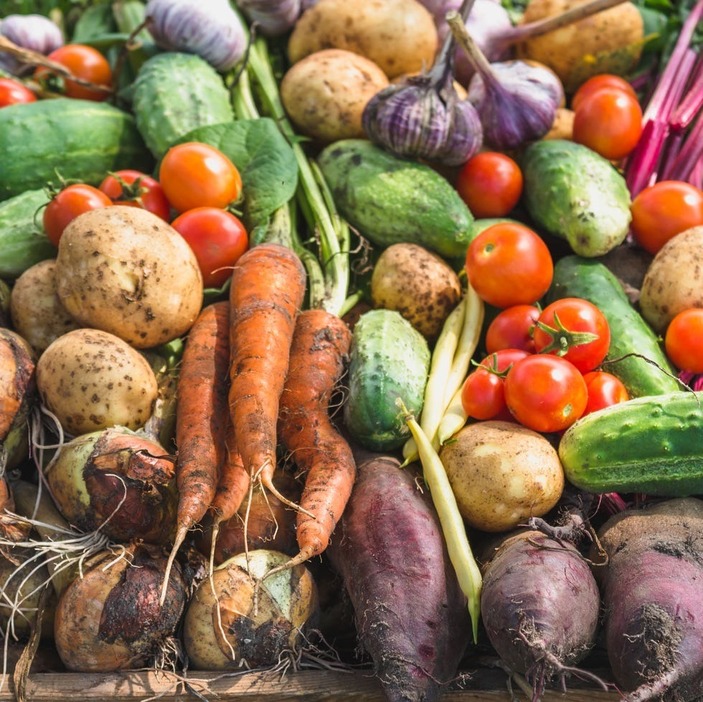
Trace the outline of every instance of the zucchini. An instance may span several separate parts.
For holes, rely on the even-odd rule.
[[[402,242],[415,243],[451,259],[465,256],[468,245],[473,237],[473,215],[450,182],[427,165],[398,157],[363,139],[345,139],[331,144],[319,154],[318,163],[341,215],[365,237],[380,247]]]
[[[634,492],[660,496],[687,496],[703,494],[703,392],[679,390],[665,395],[638,398],[614,405],[582,417],[567,429],[560,440],[558,451],[567,479],[575,486],[591,493]]]
[[[411,434],[396,401],[400,397],[409,411],[417,415],[421,412],[430,363],[430,351],[426,339],[395,310],[375,309],[362,314],[354,327],[349,364],[349,389],[344,408],[345,424],[352,437],[362,446],[370,450],[383,451],[399,448]]]
[[[605,265],[598,261],[569,254],[555,264],[552,284],[545,297],[545,304],[566,297],[579,297],[590,301],[603,312],[610,326],[611,336],[610,347],[602,368],[616,376],[623,382],[632,398],[643,396],[664,394],[681,390],[681,385],[676,378],[674,369],[667,358],[655,333],[630,302],[621,284]]]
[[[126,112],[107,103],[67,98],[56,98],[9,106],[0,110],[0,153],[3,157],[0,172],[0,200],[5,200],[28,190],[41,188],[51,184],[58,189],[64,180],[74,180],[96,185],[111,171],[126,168],[149,171],[153,166],[153,160],[146,149],[133,117]]]
[[[172,144],[189,132],[199,127],[233,121],[234,115],[229,93],[220,74],[206,61],[197,55],[178,52],[164,52],[151,57],[141,66],[134,84],[132,107],[138,128],[151,152],[157,159],[161,158]]]

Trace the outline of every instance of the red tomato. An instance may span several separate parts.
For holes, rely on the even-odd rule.
[[[47,58],[66,67],[73,76],[99,86],[110,88],[112,81],[112,71],[109,63],[104,55],[92,47],[81,44],[66,44],[48,54]],[[103,101],[109,97],[109,92],[88,87],[60,76],[46,67],[40,67],[35,70],[34,76],[40,82],[44,83],[59,84],[59,91],[69,98]]]
[[[619,160],[630,154],[638,142],[642,131],[642,110],[637,98],[618,88],[604,87],[585,98],[574,112],[573,133],[573,140],[590,148],[605,158],[611,160]]]
[[[486,420],[495,418],[507,410],[504,393],[504,380],[501,375],[481,366],[469,374],[464,383],[462,390],[462,405],[464,410],[469,417],[479,420]]]
[[[583,415],[587,404],[588,392],[583,376],[573,364],[563,358],[547,354],[532,354],[514,364],[505,379],[505,397],[508,408],[518,422],[535,431],[545,433],[559,432],[567,428]]]
[[[620,76],[612,74],[598,74],[586,80],[576,91],[573,95],[571,101],[571,109],[574,111],[578,108],[582,101],[597,91],[605,87],[620,89],[636,98],[636,92],[629,82]]]
[[[665,333],[665,350],[672,363],[680,370],[696,373],[703,373],[703,308],[690,308],[677,313],[669,324]]]
[[[504,374],[518,361],[530,355],[529,352],[520,349],[508,348],[499,350],[490,354],[483,358],[479,365],[487,367],[500,374]]]
[[[649,186],[636,195],[631,204],[631,230],[635,239],[641,247],[653,255],[657,253],[663,245],[677,234],[689,228],[703,224],[703,190],[683,181],[664,180]]]
[[[188,142],[170,148],[162,160],[159,171],[159,180],[170,203],[179,213],[199,207],[226,208],[240,197],[242,189],[242,181],[239,171],[226,155],[214,147],[201,142]]]
[[[183,212],[171,224],[186,240],[193,250],[201,270],[205,288],[220,288],[231,275],[233,266],[248,247],[248,234],[243,224],[237,217],[225,210],[211,207],[202,207]]]
[[[512,211],[519,201],[523,187],[523,175],[517,163],[507,155],[497,152],[481,152],[469,159],[459,171],[456,182],[456,189],[475,217],[481,218],[504,217]]]
[[[127,169],[117,171],[105,177],[98,187],[103,192],[108,196],[114,205],[131,206],[145,209],[155,214],[166,221],[170,221],[170,205],[160,183],[155,179],[139,171]]]
[[[101,207],[111,206],[113,204],[109,197],[99,189],[87,184],[78,183],[70,185],[64,188],[55,195],[44,210],[43,217],[43,226],[50,241],[57,247],[66,226],[79,215],[85,212]]]
[[[489,227],[475,237],[468,246],[465,263],[468,279],[478,295],[486,302],[496,307],[505,308],[520,304],[532,304],[541,298],[550,286],[553,275],[553,261],[548,247],[535,231],[521,224],[513,223],[498,223]]]
[[[0,108],[15,104],[33,102],[37,100],[36,94],[28,88],[21,82],[13,79],[0,77]]]
[[[603,361],[609,349],[611,336],[608,321],[602,312],[588,300],[573,297],[560,299],[550,304],[542,310],[534,330],[533,335],[536,352],[556,354],[571,362],[583,373],[593,370]],[[584,333],[591,336],[590,340],[579,336]]]
[[[530,353],[536,352],[533,336],[533,327],[540,314],[540,309],[534,305],[514,305],[499,312],[489,325],[486,331],[485,342],[486,352],[492,353],[501,349],[513,348],[522,349]]]
[[[588,399],[584,415],[627,400],[629,399],[629,394],[626,387],[620,379],[610,373],[603,371],[592,371],[584,374],[584,380],[586,384],[588,392]]]

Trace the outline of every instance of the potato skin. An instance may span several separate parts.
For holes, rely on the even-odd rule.
[[[66,227],[59,243],[56,265],[57,293],[64,307],[82,326],[101,329],[120,337],[135,348],[150,348],[180,337],[191,327],[201,309],[203,296],[203,281],[194,253],[183,237],[161,218],[143,209],[124,206],[111,206],[86,212],[75,219]]]
[[[305,11],[296,24],[289,38],[288,51],[290,61],[294,63],[306,56],[322,49],[335,48],[349,50],[366,57],[378,65],[390,79],[405,73],[411,74],[431,67],[439,44],[437,29],[432,15],[418,0],[358,0],[354,3],[347,0],[320,0],[314,6]]]
[[[340,49],[324,49],[309,55],[293,65],[284,76],[281,83],[281,99],[290,119],[302,133],[325,143],[347,138],[363,138],[365,134],[362,124],[362,113],[368,101],[378,92],[388,86],[389,82],[384,72],[372,61],[356,53]]]
[[[118,425],[133,429],[141,428],[151,416],[158,393],[157,381],[150,365],[141,354],[115,335],[96,329],[77,329],[58,337],[41,355],[36,366],[36,384],[43,402],[57,417],[63,428],[69,433],[76,436]]]
[[[486,532],[503,532],[516,527],[530,516],[542,516],[556,505],[564,489],[565,480],[562,466],[555,449],[544,436],[516,423],[493,420],[465,425],[439,452],[455,495],[460,512],[469,525]]]
[[[371,296],[374,306],[396,310],[429,340],[434,340],[439,334],[448,315],[461,299],[461,284],[455,271],[440,257],[421,246],[411,243],[396,243],[384,249],[377,260],[371,279]]]

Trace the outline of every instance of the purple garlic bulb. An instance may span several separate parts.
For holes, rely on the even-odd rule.
[[[48,18],[37,14],[22,15],[14,14],[7,16],[0,21],[0,35],[22,48],[34,51],[44,55],[47,55],[64,44],[63,34],[58,26]],[[0,52],[0,69],[4,70],[15,75],[31,72],[33,66],[24,64],[8,53]]]
[[[248,21],[256,27],[256,31],[268,37],[274,37],[282,35],[292,29],[301,13],[301,0],[237,0],[237,5]]]

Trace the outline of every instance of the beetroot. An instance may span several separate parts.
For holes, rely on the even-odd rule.
[[[412,468],[401,469],[399,461],[392,457],[376,456],[359,462],[357,479],[349,502],[328,550],[333,564],[340,574],[353,607],[357,632],[361,645],[371,658],[387,699],[391,702],[429,702],[439,697],[441,685],[453,678],[472,634],[466,598],[461,592],[447,553],[439,521],[427,492],[421,493]]]

